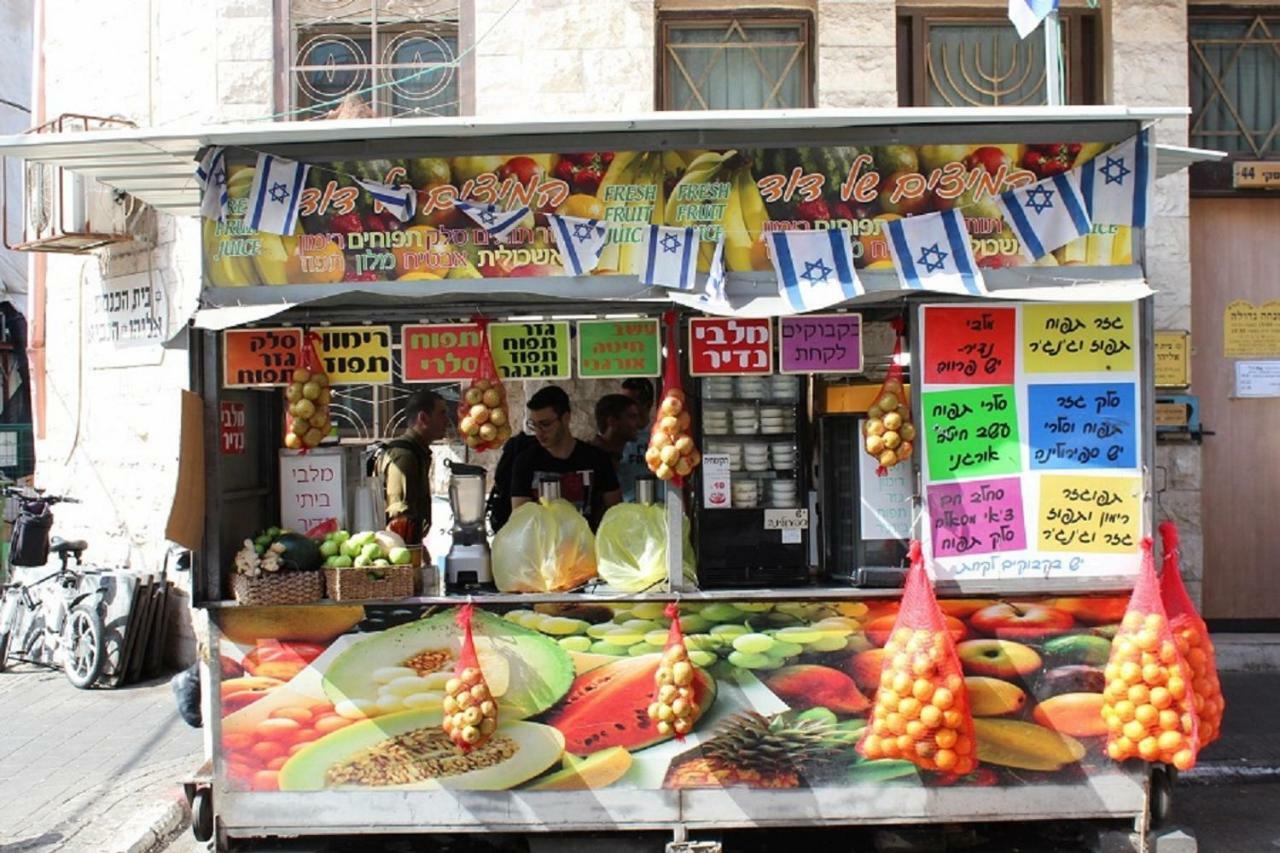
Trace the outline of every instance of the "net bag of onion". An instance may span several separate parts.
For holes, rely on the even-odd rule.
[[[1110,658],[1105,669],[1106,685],[1101,715],[1108,729],[1107,748],[1109,757],[1120,762],[1132,758],[1171,764],[1183,771],[1194,766],[1199,746],[1198,725],[1191,688],[1190,669],[1180,653],[1164,607],[1155,571],[1152,540],[1148,537],[1142,541],[1142,565],[1124,617],[1112,645]]]
[[[463,631],[462,645],[453,676],[445,685],[442,728],[457,747],[466,752],[484,743],[496,730],[498,723],[498,711],[496,701],[490,692],[477,658],[472,629],[473,606],[469,602],[458,609],[457,624]]]
[[[487,332],[487,321],[477,318],[476,323],[479,328],[481,343],[477,376],[463,389],[457,412],[459,432],[468,447],[478,452],[482,452],[500,447],[512,436],[506,391],[494,364],[489,346]]]
[[[891,467],[909,458],[913,451],[917,433],[911,418],[901,359],[904,326],[900,318],[892,321],[896,335],[892,359],[885,378],[875,400],[869,409],[863,427],[864,450],[878,462],[877,474],[884,477]]]
[[[1166,520],[1159,525],[1162,543],[1161,597],[1177,647],[1190,669],[1191,685],[1198,725],[1199,744],[1202,749],[1219,737],[1225,706],[1216,665],[1216,654],[1207,627],[1189,596],[1180,575],[1180,552],[1177,526]]]
[[[924,566],[920,542],[911,542],[910,565],[899,612],[884,650],[883,667],[868,726],[856,749],[867,759],[895,758],[910,761],[921,768],[959,775],[971,773],[977,765],[973,719],[960,661]]]

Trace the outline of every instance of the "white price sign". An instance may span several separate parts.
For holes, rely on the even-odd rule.
[[[809,509],[766,509],[764,513],[764,530],[803,530],[809,528]]]
[[[703,507],[709,509],[729,508],[731,504],[730,497],[731,484],[730,465],[730,456],[726,454],[704,454],[701,461],[703,492]]]

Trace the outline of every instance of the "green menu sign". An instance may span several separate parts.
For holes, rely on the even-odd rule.
[[[659,323],[657,319],[634,318],[634,319],[579,321],[577,325],[578,369],[581,378],[642,377],[658,376],[660,371]]]
[[[1022,469],[1017,410],[1013,386],[993,386],[922,393],[921,409],[924,417],[924,433],[929,481],[934,482],[972,477],[1019,473]]]
[[[491,351],[496,369],[503,379],[568,379],[572,377],[571,360],[570,331],[568,322],[490,323],[488,330]]]

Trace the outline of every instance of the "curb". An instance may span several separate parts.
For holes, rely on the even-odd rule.
[[[1280,781],[1280,765],[1243,759],[1236,761],[1218,761],[1202,762],[1191,770],[1178,774],[1178,781],[1190,785],[1218,785],[1248,783],[1264,783]]]
[[[171,796],[161,801],[153,803],[142,809],[120,830],[117,840],[108,853],[156,853],[165,847],[180,833],[190,825],[190,811],[181,788],[174,790]]]

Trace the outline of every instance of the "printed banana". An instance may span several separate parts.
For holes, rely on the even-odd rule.
[[[765,230],[765,225],[769,220],[768,211],[750,167],[742,167],[735,174],[735,186],[740,196],[743,219],[753,243]]]
[[[751,254],[752,236],[744,218],[743,207],[743,196],[740,178],[741,169],[734,176],[733,188],[730,192],[722,224],[725,242],[724,255],[726,269],[737,271],[749,271],[751,267]]]
[[[656,199],[652,201],[613,201],[606,203],[606,209],[651,208],[645,221],[633,221],[625,215],[609,220],[609,227],[615,229],[636,229],[648,224],[663,224],[665,169],[665,156],[657,152],[644,152],[630,156],[621,168],[615,172],[621,153],[617,154],[598,190],[597,197],[604,201],[608,185],[634,185],[656,188]],[[611,271],[622,274],[635,273],[642,243],[635,241],[611,240],[607,244],[596,267],[598,271]]]

